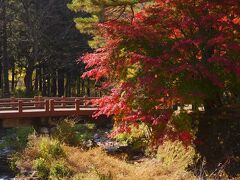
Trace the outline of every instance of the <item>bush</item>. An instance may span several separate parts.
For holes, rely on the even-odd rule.
[[[143,151],[145,150],[147,146],[149,141],[148,140],[147,135],[148,137],[148,127],[146,125],[142,124],[140,124],[139,127],[137,127],[131,126],[131,132],[127,133],[127,132],[117,134],[115,138],[117,141],[123,144],[127,145],[134,151]]]
[[[17,163],[21,158],[21,157],[20,153],[14,153],[10,155],[9,159],[8,159],[11,170],[16,171],[16,173],[18,169],[17,168]]]
[[[40,142],[39,143],[39,156],[44,158],[47,159],[51,160],[52,158],[57,159],[65,156],[64,152],[59,141],[57,140],[51,139],[44,137],[46,138],[41,138]]]
[[[24,156],[23,154],[22,160],[23,161],[18,164],[24,164],[24,157],[26,161],[31,161],[32,167],[32,169],[36,170],[37,172],[38,177],[42,179],[49,179],[47,178],[56,179],[63,179],[66,177],[70,176],[71,172],[70,169],[65,161],[66,161],[66,155],[62,146],[63,146],[58,140],[52,139],[48,137],[40,137],[36,138],[36,137],[31,139],[26,150],[24,152]]]
[[[50,178],[53,179],[66,179],[68,177],[72,174],[72,172],[69,168],[64,161],[56,161],[56,162],[52,164],[50,171]]]
[[[33,169],[37,171],[37,174],[40,178],[47,179],[47,178],[49,175],[49,165],[47,161],[48,160],[44,160],[46,159],[40,157],[33,161]]]
[[[95,127],[95,125],[93,124],[76,124],[76,121],[69,119],[65,119],[65,120],[59,123],[54,133],[53,132],[53,137],[61,142],[63,142],[70,145],[77,146],[84,146],[84,142],[89,141],[87,140],[92,140],[93,138]]]
[[[59,171],[59,177],[61,177],[66,174],[65,171],[69,171],[66,164],[66,168],[60,168],[63,163],[59,163],[65,161],[66,155],[63,148],[61,144],[58,140],[52,139],[48,137],[36,137],[36,136],[31,138],[26,149],[17,161],[16,164],[19,169],[31,169],[36,170],[37,172],[38,177],[42,179],[48,179],[50,176],[57,177]]]
[[[164,145],[159,146],[157,153],[157,160],[158,158],[161,162],[163,167],[164,166],[167,167],[176,166],[179,168],[185,169],[190,165],[193,163],[195,156],[196,158],[196,153],[194,148],[190,146],[186,147],[181,141],[173,141],[175,142],[169,141],[167,141],[162,144]]]
[[[28,136],[34,133],[34,129],[30,127],[20,127],[22,128],[18,128],[8,129],[6,133],[7,134],[5,138],[2,140],[4,140],[1,147],[0,148],[8,147],[9,148],[13,150],[19,151],[23,150],[26,146],[28,142]]]

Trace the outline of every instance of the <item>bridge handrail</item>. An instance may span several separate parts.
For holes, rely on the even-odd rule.
[[[15,97],[9,98],[4,98],[0,99],[0,103],[9,102],[18,102],[19,100],[26,101],[41,101],[53,99],[56,100],[61,100],[68,101],[77,99],[86,100],[97,99],[100,97],[48,97],[36,96],[33,98],[13,98]]]
[[[1,97],[0,102],[17,102],[18,100],[29,101],[34,100],[34,98],[2,98]]]
[[[87,103],[87,101],[92,99],[96,99],[99,97],[36,97],[34,98],[12,98],[6,99],[5,97],[4,101],[0,101],[0,112],[6,110],[18,110],[18,113],[23,113],[23,110],[39,109],[43,109],[44,108],[46,113],[47,112],[49,111],[54,112],[56,108],[62,108],[60,107],[66,108],[73,108],[74,105],[76,111],[80,111],[80,107],[93,107],[92,105]],[[62,105],[60,106],[61,107],[55,105]]]

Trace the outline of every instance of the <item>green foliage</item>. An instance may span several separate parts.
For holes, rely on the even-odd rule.
[[[33,161],[33,170],[34,168],[37,172],[37,174],[40,178],[44,179],[48,179],[47,178],[49,175],[49,170],[48,163],[45,159],[40,157]]]
[[[64,161],[57,161],[51,166],[50,173],[50,178],[53,179],[67,179],[67,177],[69,177],[72,173],[70,169],[68,167]]]
[[[20,159],[21,158],[21,154],[19,153],[12,153],[14,154],[10,155],[9,160],[8,158],[10,167],[13,171],[17,172],[18,168],[17,170],[17,163]]]
[[[172,118],[172,122],[175,126],[175,127],[179,132],[184,131],[191,132],[192,130],[192,119],[190,115],[186,112],[183,111],[181,112],[180,113],[173,116]]]
[[[6,137],[3,139],[4,141],[1,146],[3,147],[7,147],[14,150],[18,151],[22,150],[26,147],[28,140],[29,135],[34,133],[34,129],[30,127],[23,127],[19,128],[15,128],[7,130]]]
[[[66,143],[70,145],[79,146],[83,145],[83,142],[87,141],[92,139],[94,134],[95,126],[94,124],[75,124],[77,123],[73,120],[69,119],[65,119],[65,120],[59,123],[53,135],[54,138],[57,139],[62,142]]]
[[[121,19],[126,22],[126,19],[131,19],[131,17],[127,18],[129,14],[133,15],[132,10],[136,12],[141,8],[142,8],[143,4],[147,2],[150,2],[152,0],[96,0],[72,0],[72,2],[67,5],[69,9],[70,9],[75,12],[81,12],[83,11],[89,14],[87,15],[89,16],[81,17],[75,19],[76,27],[81,33],[85,33],[90,34],[94,36],[93,39],[89,41],[89,45],[94,48],[99,47],[101,47],[104,43],[104,38],[102,38],[99,34],[97,25],[100,21],[100,23],[105,22],[111,20]]]
[[[32,168],[37,171],[37,175],[41,178],[46,179],[48,178],[53,179],[67,179],[67,177],[71,175],[71,171],[67,163],[66,162],[66,155],[63,149],[61,144],[58,140],[52,139],[48,137],[42,137],[39,139],[37,138],[32,140],[28,146],[33,148],[33,147],[37,149],[37,154],[34,155],[34,159],[32,161]]]
[[[142,123],[137,127],[131,126],[131,132],[127,132],[121,133],[116,135],[116,140],[126,145],[130,146],[132,150],[144,150],[148,144],[149,140],[148,139],[148,129],[147,125],[146,125]]]
[[[53,158],[53,159],[57,159],[65,156],[64,152],[59,141],[54,139],[50,139],[45,137],[46,138],[42,138],[39,144],[39,156],[49,160]]]

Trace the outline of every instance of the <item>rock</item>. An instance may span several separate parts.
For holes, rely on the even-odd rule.
[[[94,134],[93,138],[95,139],[99,139],[100,138],[99,134],[95,133],[97,134]]]
[[[48,128],[44,127],[41,127],[40,129],[40,133],[43,134],[49,134],[49,132]]]
[[[56,131],[56,127],[52,127],[50,130],[50,132],[51,134],[55,132]]]
[[[85,141],[84,144],[87,148],[89,148],[93,147],[94,144],[92,140],[87,140],[89,141]]]

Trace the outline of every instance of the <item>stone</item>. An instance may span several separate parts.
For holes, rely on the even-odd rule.
[[[48,128],[44,127],[41,127],[40,129],[40,133],[43,134],[49,134],[49,132]]]

